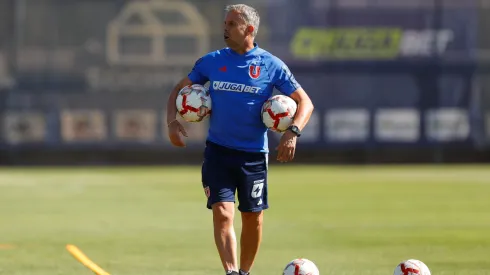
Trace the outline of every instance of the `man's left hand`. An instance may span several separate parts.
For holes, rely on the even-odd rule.
[[[290,161],[294,158],[296,145],[297,137],[294,133],[289,130],[287,130],[282,136],[279,144],[277,148],[275,149],[278,151],[277,160],[281,162],[286,162]]]

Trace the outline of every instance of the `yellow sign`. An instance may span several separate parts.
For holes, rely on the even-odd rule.
[[[399,52],[399,46],[403,34],[403,30],[398,28],[335,28],[329,29],[307,28],[302,28],[296,34],[292,40],[290,47],[293,55],[298,58],[309,59],[330,59],[334,58],[349,59],[391,59],[396,58]]]

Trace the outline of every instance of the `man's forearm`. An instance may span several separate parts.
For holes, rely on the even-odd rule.
[[[293,121],[294,126],[295,124],[301,131],[305,127],[309,120],[313,111],[314,107],[310,99],[302,99],[298,104],[298,105],[295,117]]]

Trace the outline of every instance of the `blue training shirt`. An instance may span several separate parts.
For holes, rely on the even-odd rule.
[[[212,113],[210,117],[208,135],[207,139],[219,145],[238,150],[250,152],[268,152],[268,146],[267,129],[261,120],[261,108],[263,104],[272,94],[274,88],[288,96],[300,87],[298,83],[284,62],[254,43],[255,48],[244,54],[239,54],[229,48],[226,48],[209,53],[197,60],[192,70],[188,76],[193,83],[203,85],[209,81],[209,88],[212,101]]]

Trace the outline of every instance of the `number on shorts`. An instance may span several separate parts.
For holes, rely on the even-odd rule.
[[[262,194],[264,184],[264,180],[255,180],[254,183],[251,194],[252,198],[260,198]]]

